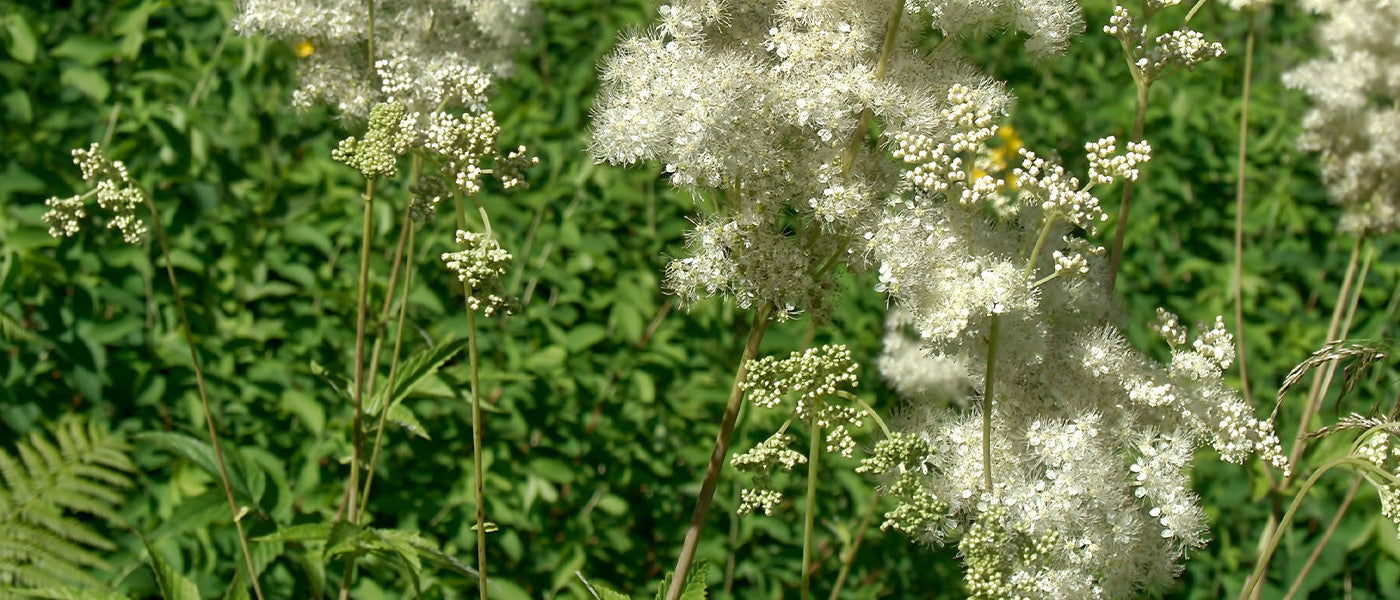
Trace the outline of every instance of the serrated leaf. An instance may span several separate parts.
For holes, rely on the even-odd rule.
[[[418,385],[426,378],[436,373],[450,359],[466,347],[468,340],[464,338],[442,344],[423,351],[404,361],[400,366],[392,390],[387,391],[387,405],[392,407],[400,402]],[[385,392],[381,392],[370,399],[365,408],[365,413],[369,415],[377,415],[382,406],[386,405]]]
[[[222,478],[213,446],[201,440],[182,434],[170,432],[148,432],[135,435],[134,439],[155,445],[189,461],[212,476],[216,481]],[[242,500],[258,508],[266,483],[266,474],[245,458],[233,446],[222,445],[230,484],[237,496]]]
[[[164,600],[200,600],[200,594],[197,586],[182,574],[174,570],[163,558],[158,552],[147,543],[146,548],[151,561],[152,569]]]
[[[412,410],[402,404],[394,404],[390,408],[386,416],[388,420],[403,428],[413,434],[427,440],[431,440],[425,429]]]
[[[331,526],[325,523],[309,523],[284,527],[274,533],[256,538],[255,541],[263,542],[312,541],[326,541],[329,537],[332,530]]]
[[[574,571],[575,576],[578,578],[588,592],[597,600],[631,600],[630,597],[614,590],[601,583],[595,583],[590,581],[579,571]]]
[[[695,564],[687,575],[680,597],[681,600],[705,600],[707,593],[706,587],[708,566],[706,562],[701,561]],[[663,580],[657,595],[656,600],[664,600],[667,592],[671,585],[674,573],[667,574]]]

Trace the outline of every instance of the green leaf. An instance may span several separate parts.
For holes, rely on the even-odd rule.
[[[12,12],[5,20],[5,27],[8,34],[8,41],[6,45],[9,53],[16,61],[27,64],[33,63],[36,55],[38,43],[33,30],[25,17],[17,12]]]
[[[562,366],[567,355],[565,349],[556,345],[552,345],[533,353],[524,359],[523,366],[526,370],[537,373],[554,370]]]
[[[174,570],[148,542],[146,548],[151,561],[156,581],[161,591],[164,600],[201,600],[198,588],[192,581]]]
[[[593,323],[586,323],[572,327],[566,335],[564,343],[567,350],[571,353],[578,353],[589,348],[606,338],[606,329],[601,325]]]
[[[130,600],[128,597],[111,590],[90,588],[43,588],[39,589],[24,590],[24,596],[32,598],[42,598],[48,600]]]
[[[574,574],[580,581],[588,592],[597,600],[631,600],[629,597],[601,583],[596,583],[589,581],[580,571],[575,571]]]
[[[438,372],[442,365],[466,347],[468,340],[464,337],[421,352],[401,363],[392,391],[388,395],[388,405],[392,407],[403,400],[410,392],[426,378]],[[365,407],[366,414],[377,415],[380,409],[386,405],[382,393],[376,395]]]
[[[705,600],[707,593],[706,588],[708,564],[702,561],[695,564],[687,575],[680,597],[681,600]],[[670,586],[675,573],[668,573],[662,583],[657,595],[657,600],[664,600],[666,593]]]
[[[327,541],[332,531],[332,527],[325,523],[309,523],[283,527],[274,533],[254,539],[259,542],[316,541]]]
[[[134,436],[135,440],[146,442],[168,451],[189,461],[207,472],[217,481],[222,479],[221,473],[212,445],[184,434],[169,432],[148,432]],[[266,484],[266,474],[249,461],[234,447],[222,444],[229,481],[236,495],[253,506],[259,507]]]
[[[388,420],[398,425],[413,434],[427,440],[431,440],[425,429],[411,409],[401,404],[394,404],[389,410],[386,416]]]

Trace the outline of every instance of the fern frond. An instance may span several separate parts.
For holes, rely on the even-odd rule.
[[[75,516],[89,515],[113,522],[119,521],[116,506],[125,498],[121,490],[133,485],[129,474],[135,471],[125,439],[84,418],[69,416],[19,442],[12,451],[0,450],[0,593],[28,588],[52,588],[82,585],[97,587],[103,586],[90,572],[107,566],[97,551],[111,550],[114,544]]]

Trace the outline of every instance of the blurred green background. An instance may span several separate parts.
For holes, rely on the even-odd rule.
[[[46,236],[44,198],[71,195],[83,187],[68,151],[104,139],[159,202],[223,432],[241,458],[257,510],[243,521],[253,537],[335,513],[349,453],[349,406],[332,385],[351,370],[361,178],[329,157],[336,140],[353,133],[327,111],[292,112],[296,57],[287,45],[231,33],[232,1],[76,0],[51,3],[0,2],[0,405],[0,444],[6,446],[63,414],[83,413],[126,433],[174,432],[205,439],[198,395],[157,248],[127,246],[99,228],[62,241]],[[488,517],[501,529],[489,536],[490,566],[504,598],[589,598],[574,571],[642,598],[672,566],[733,373],[748,315],[713,300],[682,312],[658,289],[662,271],[689,226],[690,198],[670,188],[655,166],[625,170],[595,164],[586,147],[596,65],[623,31],[649,23],[655,9],[640,0],[541,0],[541,23],[493,102],[505,147],[523,143],[542,159],[522,193],[487,187],[482,196],[502,244],[516,256],[506,287],[524,301],[520,314],[483,325]],[[1192,23],[1228,49],[1228,56],[1155,85],[1145,131],[1155,153],[1138,186],[1120,284],[1121,323],[1137,346],[1166,355],[1144,326],[1163,305],[1192,323],[1231,314],[1235,162],[1247,17],[1209,4]],[[1244,283],[1247,346],[1254,404],[1264,416],[1285,373],[1322,344],[1352,240],[1334,234],[1337,213],[1317,180],[1316,159],[1293,148],[1306,100],[1281,85],[1279,75],[1312,55],[1311,16],[1289,3],[1260,12],[1251,115]],[[965,49],[1021,98],[1008,121],[1030,149],[1059,153],[1075,172],[1085,172],[1082,142],[1131,128],[1134,94],[1116,41],[1099,32],[1112,5],[1094,0],[1084,6],[1088,32],[1059,60],[1031,63],[1014,37],[966,40]],[[135,598],[158,595],[137,531],[208,597],[223,594],[240,558],[218,480],[150,437],[135,443],[140,482],[122,512],[128,524],[106,530],[119,546],[101,577]],[[374,526],[420,531],[465,560],[474,546],[469,403],[465,355],[449,361],[406,402],[430,439],[392,429],[370,506]],[[1270,493],[1260,465],[1227,465],[1203,451],[1196,475],[1215,541],[1191,557],[1171,598],[1233,598],[1247,576],[1269,513],[1291,498]],[[746,479],[726,472],[703,544],[715,597],[784,598],[801,577],[799,511],[737,519],[731,510]],[[1315,597],[1400,597],[1400,544],[1374,493],[1364,485],[1305,587]],[[871,530],[857,556],[843,598],[964,597],[956,554]],[[848,276],[831,322],[776,325],[763,352],[799,350],[810,326],[816,342],[846,343],[863,365],[863,393],[884,411],[900,406],[871,367],[880,347],[884,302],[868,277]],[[459,289],[435,258],[451,245],[452,226],[441,219],[420,231],[405,355],[466,336]],[[817,594],[826,594],[873,490],[837,458],[820,484]],[[1326,476],[1276,557],[1263,598],[1281,597],[1351,483],[1349,474]],[[1377,239],[1352,336],[1391,338],[1400,275],[1390,241]],[[321,584],[308,575],[320,555],[292,544],[262,577],[270,598],[309,598]],[[391,183],[378,206],[371,298],[382,298],[405,190]],[[1388,364],[1345,400],[1325,404],[1323,420],[1394,399],[1396,372]],[[356,598],[400,597],[407,584],[373,561],[362,568]],[[456,598],[472,593],[470,581],[441,571],[424,580],[425,597]],[[735,447],[760,441],[774,424],[745,414]],[[1283,407],[1278,430],[1290,440],[1298,425],[1300,396]],[[1308,460],[1344,450],[1344,441],[1321,443]]]

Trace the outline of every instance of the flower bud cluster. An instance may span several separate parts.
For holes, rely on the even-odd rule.
[[[813,427],[813,436],[819,431],[825,431],[826,451],[850,458],[855,445],[851,430],[862,426],[863,412],[855,408],[829,402],[829,398],[846,389],[856,387],[858,366],[851,358],[849,350],[843,346],[828,345],[802,352],[794,352],[784,360],[771,356],[751,361],[748,366],[748,375],[742,386],[749,400],[757,406],[770,409],[777,408],[789,394],[798,394],[792,415]],[[771,489],[771,471],[778,468],[789,472],[795,465],[806,463],[807,457],[786,447],[795,439],[787,433],[785,424],[782,429],[752,449],[734,457],[730,463],[741,471],[756,472],[753,487],[740,505],[740,514],[746,514],[761,506],[768,515],[773,504],[781,498],[781,494]]]
[[[404,104],[393,102],[386,102],[377,105],[371,110],[367,132],[360,140],[353,136],[343,139],[332,153],[332,158],[360,171],[367,179],[397,176],[397,158],[405,153],[415,141],[414,126],[417,116],[405,114]]]
[[[485,316],[490,316],[500,309],[509,309],[509,303],[501,293],[499,280],[509,266],[512,256],[498,245],[494,239],[487,235],[458,230],[455,235],[459,251],[441,254],[441,259],[449,270],[455,273],[468,289],[467,304],[472,311],[481,310]]]
[[[80,230],[80,220],[87,216],[85,199],[95,195],[98,206],[109,214],[107,229],[119,229],[126,244],[140,244],[148,233],[145,224],[135,216],[135,211],[145,198],[143,193],[131,179],[125,165],[120,161],[113,161],[106,157],[96,142],[85,149],[73,149],[72,154],[74,162],[79,168],[85,183],[94,189],[86,193],[67,198],[52,197],[45,201],[49,209],[42,217],[44,222],[49,225],[48,235],[55,237],[70,237]]]
[[[734,456],[731,460],[731,465],[741,472],[753,472],[754,476],[752,487],[741,490],[741,499],[737,512],[741,515],[747,515],[761,508],[765,515],[772,516],[772,508],[782,499],[782,493],[772,487],[771,474],[776,468],[788,473],[798,465],[806,464],[807,460],[806,456],[787,447],[796,439],[791,434],[781,431],[775,433],[766,440],[748,451]]]
[[[426,149],[443,158],[443,169],[454,178],[454,184],[469,195],[480,192],[480,179],[484,171],[481,166],[482,158],[494,152],[496,139],[500,131],[492,113],[488,112],[477,115],[469,114],[457,115],[445,112],[436,112],[429,115],[423,145]]]

